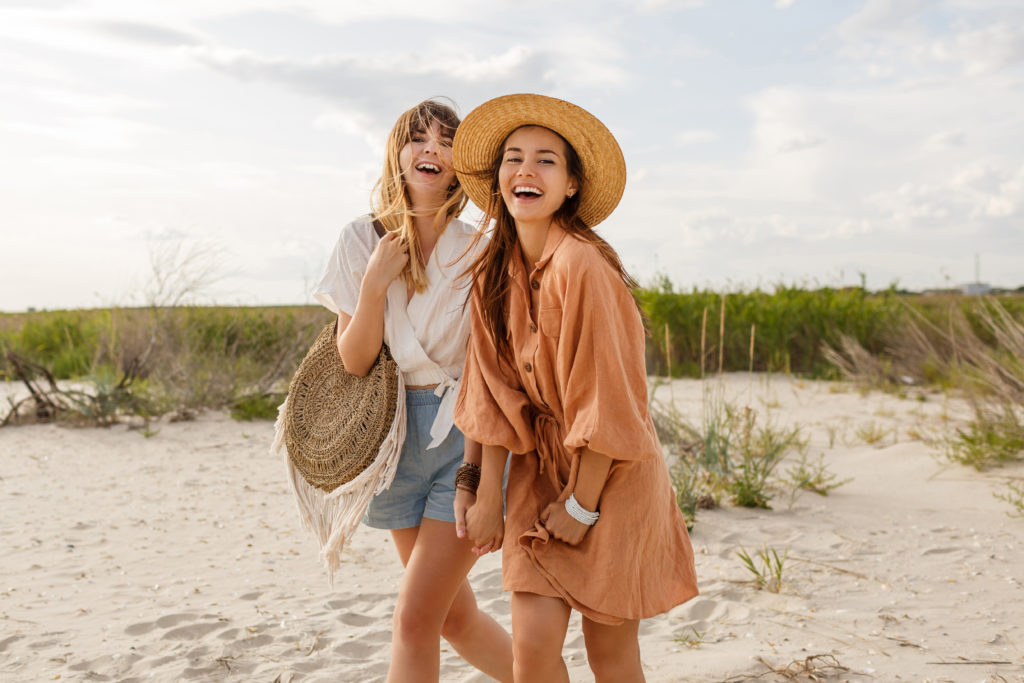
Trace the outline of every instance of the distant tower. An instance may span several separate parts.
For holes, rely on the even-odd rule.
[[[988,293],[991,288],[988,284],[980,282],[980,255],[977,251],[975,254],[975,274],[974,281],[961,287],[962,293],[968,295],[980,295]]]

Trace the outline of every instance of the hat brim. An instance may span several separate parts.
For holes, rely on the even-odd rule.
[[[453,162],[461,185],[472,202],[482,210],[486,210],[491,191],[492,179],[485,172],[490,169],[507,137],[518,128],[531,125],[541,126],[555,131],[568,141],[579,157],[584,175],[580,197],[578,215],[587,226],[594,227],[610,215],[620,201],[625,186],[626,170],[623,155],[615,138],[603,123],[581,107],[559,99],[535,94],[512,94],[489,100],[471,111],[459,125],[453,144]]]

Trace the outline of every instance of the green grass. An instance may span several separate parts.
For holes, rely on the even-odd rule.
[[[788,551],[784,551],[781,557],[776,549],[763,546],[761,550],[757,552],[756,556],[751,556],[749,552],[742,548],[736,552],[744,566],[753,576],[753,580],[759,588],[774,593],[779,593],[784,583],[783,577],[786,560],[788,556]]]
[[[70,394],[61,398],[61,411],[87,422],[106,424],[127,413],[148,416],[171,413],[184,416],[206,408],[230,408],[237,419],[273,419],[288,382],[312,341],[332,316],[321,307],[215,307],[181,306],[170,308],[118,308],[0,315],[0,379],[18,379],[11,354],[48,370],[56,380],[79,380],[92,388],[73,399]]]

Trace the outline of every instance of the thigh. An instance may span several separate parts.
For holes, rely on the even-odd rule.
[[[414,537],[408,528],[392,533],[400,556],[406,568],[402,580],[399,595],[399,602],[425,616],[431,615],[442,623],[459,589],[477,558],[471,551],[472,542],[467,539],[460,539],[456,536],[455,524],[424,518]]]
[[[623,655],[632,654],[635,649],[639,653],[638,636],[639,620],[626,620],[617,625],[610,625],[596,622],[584,616],[582,620],[582,628],[584,635],[586,648],[588,653],[619,653]]]
[[[520,591],[514,591],[510,601],[514,647],[525,646],[532,650],[541,649],[554,651],[560,655],[567,631],[571,609],[562,599]]]

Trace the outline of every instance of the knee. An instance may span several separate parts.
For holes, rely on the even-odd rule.
[[[457,604],[460,601],[456,600],[456,603],[452,605],[441,627],[441,636],[450,642],[457,642],[463,639],[473,626],[473,618],[476,611],[475,604],[472,609],[465,608]]]
[[[440,625],[437,618],[422,607],[413,602],[403,600],[399,600],[394,612],[393,627],[393,639],[406,643],[425,643],[432,642],[436,647],[440,634]]]
[[[635,647],[630,646],[611,648],[587,648],[588,664],[598,682],[605,681],[627,681],[636,680],[636,673],[642,670],[638,643]]]
[[[532,633],[513,634],[513,654],[516,665],[530,669],[538,667],[543,667],[561,658],[561,643],[540,637]]]

